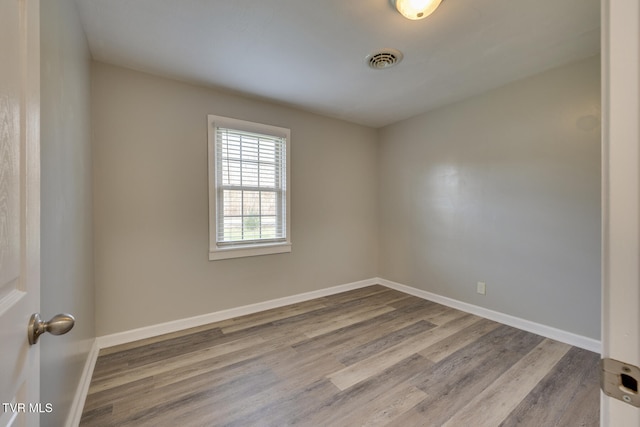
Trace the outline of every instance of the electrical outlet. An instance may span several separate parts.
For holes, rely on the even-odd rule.
[[[483,282],[477,282],[477,293],[479,294],[486,295],[486,284]]]

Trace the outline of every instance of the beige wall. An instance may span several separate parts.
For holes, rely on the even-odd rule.
[[[60,312],[73,313],[77,320],[74,329],[62,337],[43,336],[38,344],[41,348],[41,401],[53,404],[54,412],[41,417],[41,426],[63,426],[95,333],[92,239],[91,133],[90,128],[90,56],[74,1],[70,0],[41,1],[41,242],[41,312],[45,320]]]
[[[377,276],[377,239],[376,130],[287,108],[99,63],[93,63],[92,105],[93,129],[96,313],[97,334],[103,335],[347,283]],[[208,262],[207,129],[207,114],[215,114],[290,128],[292,144],[292,253]]]
[[[595,57],[513,83],[474,98],[381,129],[378,161],[379,183],[380,271],[381,277],[449,297],[596,339],[600,337],[600,125],[600,89],[599,58]],[[477,281],[487,282],[487,295],[476,294]]]

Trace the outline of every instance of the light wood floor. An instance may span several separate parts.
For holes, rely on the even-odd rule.
[[[598,426],[599,414],[598,360],[599,355],[382,287],[372,286],[100,351],[80,425],[87,426],[357,426],[361,425],[498,427],[503,426]]]

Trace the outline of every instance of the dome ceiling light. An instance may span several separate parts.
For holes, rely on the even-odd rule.
[[[409,19],[414,20],[419,20],[425,18],[434,12],[440,4],[442,0],[390,0],[400,14]]]

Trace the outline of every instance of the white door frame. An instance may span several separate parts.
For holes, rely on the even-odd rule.
[[[615,359],[631,365],[640,366],[640,153],[640,2],[636,0],[602,0],[602,103],[603,107],[602,188],[602,357]],[[601,405],[601,425],[613,427],[640,427],[640,409],[602,394]]]

